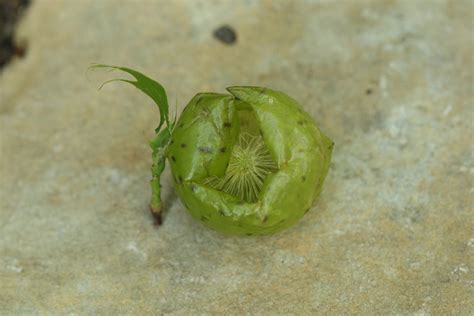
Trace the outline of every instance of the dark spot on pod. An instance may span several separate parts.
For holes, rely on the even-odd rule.
[[[173,162],[176,162],[176,160],[175,156],[171,156]]]
[[[250,233],[246,233],[246,236],[252,236],[254,234]]]
[[[174,140],[172,139],[170,143],[170,145],[174,144]]]
[[[335,143],[333,141],[330,146],[329,145],[328,149],[332,149],[334,147]]]
[[[200,220],[201,219],[204,223],[205,222],[209,220],[209,218],[205,216],[201,216]]]
[[[221,216],[226,216],[223,210],[221,209],[218,211]]]
[[[196,192],[197,190],[197,186],[193,184],[192,183],[191,187],[190,187],[192,192]]]
[[[305,212],[304,214],[308,213],[310,210],[310,208],[308,208]]]
[[[305,182],[306,180],[306,176],[302,176],[302,181]]]
[[[372,92],[373,92],[371,88],[369,88],[364,92],[368,95],[372,94]]]
[[[185,127],[184,126],[184,122],[182,122],[179,124],[179,128]]]
[[[229,122],[224,122],[223,126],[226,128],[230,128],[231,127],[231,123]]]
[[[208,147],[198,147],[198,150],[203,153],[208,153],[206,154],[212,153],[212,148]]]
[[[268,218],[268,214],[267,216],[266,214],[262,221],[263,223],[267,222]]]
[[[303,120],[299,120],[297,123],[297,124],[302,125],[304,125],[304,121]]]
[[[235,31],[232,27],[227,25],[223,25],[215,30],[213,33],[213,35],[216,39],[225,44],[230,45],[234,44],[237,40],[237,36]]]
[[[181,146],[181,148],[185,148],[188,146],[184,143],[182,143]]]
[[[184,182],[183,181],[183,179],[181,175],[180,174],[178,178],[180,183]]]
[[[226,151],[226,147],[222,147],[221,149],[220,147],[220,151],[221,153],[225,153]]]

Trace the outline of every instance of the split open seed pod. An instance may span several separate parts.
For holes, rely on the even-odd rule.
[[[295,100],[281,92],[261,87],[227,87],[229,94],[203,93],[197,94],[188,104],[177,121],[169,121],[166,93],[160,84],[129,68],[101,65],[96,66],[123,70],[135,77],[136,81],[118,79],[131,83],[151,97],[157,104],[160,110],[161,118],[156,137],[151,142],[153,153],[151,210],[157,216],[161,214],[160,177],[168,158],[177,194],[192,216],[214,230],[227,234],[242,235],[263,235],[278,232],[297,222],[312,206],[321,191],[329,166],[334,143],[320,131],[312,119]],[[161,130],[165,122],[167,127]]]

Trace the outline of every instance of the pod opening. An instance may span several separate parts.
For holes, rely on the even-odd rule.
[[[224,175],[220,177],[215,176],[206,178],[203,183],[210,187],[227,193],[238,198],[244,202],[253,203],[257,201],[265,180],[269,175],[278,171],[278,167],[271,156],[260,132],[258,122],[253,111],[249,109],[239,109],[238,114],[239,132],[238,139],[232,149],[228,165]]]

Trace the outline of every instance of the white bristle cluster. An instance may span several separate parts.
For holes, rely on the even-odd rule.
[[[205,184],[216,189],[223,191],[237,197],[246,202],[254,202],[258,200],[258,196],[262,188],[264,180],[269,174],[277,170],[277,166],[270,155],[261,136],[255,136],[245,133],[240,135],[237,144],[234,146],[225,175],[222,177],[211,177],[205,180]]]

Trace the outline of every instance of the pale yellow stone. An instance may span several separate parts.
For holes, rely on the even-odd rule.
[[[473,313],[474,252],[473,191],[473,1],[269,1],[35,0],[21,24],[19,36],[29,44],[26,59],[13,61],[0,75],[0,314],[104,315],[133,314],[258,314],[465,315]],[[336,144],[332,166],[319,202],[298,225],[276,236],[260,238],[229,238],[216,234],[192,219],[173,193],[169,173],[163,178],[165,203],[169,213],[162,228],[155,227],[149,211],[150,152],[147,143],[158,121],[158,112],[148,99],[132,88],[119,83],[106,86],[99,94],[95,87],[111,74],[84,73],[92,62],[127,65],[158,79],[168,90],[171,103],[181,109],[197,91],[221,91],[232,85],[259,85],[281,90],[297,98]],[[237,44],[228,47],[212,38],[213,30],[225,23],[237,30]]]

